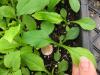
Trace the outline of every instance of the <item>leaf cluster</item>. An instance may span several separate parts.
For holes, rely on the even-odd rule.
[[[54,73],[53,74],[54,69],[53,69],[51,74],[45,67],[44,62],[39,53],[39,50],[37,49],[40,49],[51,44],[56,45],[59,47],[62,47],[66,49],[71,55],[71,56],[73,63],[78,65],[79,64],[79,60],[81,56],[85,56],[91,60],[94,64],[96,67],[96,62],[94,56],[86,49],[78,47],[71,47],[63,45],[64,43],[65,42],[69,40],[73,40],[77,38],[80,32],[80,31],[79,27],[71,27],[70,29],[70,24],[76,24],[81,27],[85,30],[91,30],[95,28],[96,24],[91,18],[83,18],[79,20],[73,21],[69,21],[66,19],[68,14],[65,8],[62,8],[59,12],[61,13],[56,12],[56,6],[57,4],[62,2],[63,4],[63,0],[0,0],[0,75],[30,75],[30,70],[34,72],[35,74],[36,75],[53,75]],[[60,42],[58,43],[51,39],[49,35],[54,32],[55,26],[56,25],[62,25],[62,22],[64,22],[64,25],[66,29],[66,34],[61,36],[64,36],[60,38]],[[68,62],[63,59],[60,63],[56,64],[58,65],[58,71],[59,75],[64,75],[64,73],[68,68]],[[80,5],[79,0],[69,0],[70,7],[71,7],[73,11],[77,13],[80,9]],[[61,52],[60,54],[59,49],[54,55],[54,59],[55,61],[59,61],[61,57]]]

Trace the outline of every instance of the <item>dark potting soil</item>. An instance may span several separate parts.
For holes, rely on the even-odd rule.
[[[51,72],[54,67],[55,67],[54,74],[54,75],[58,75],[57,71],[58,73],[57,69],[58,70],[57,64],[59,63],[55,61],[54,58],[54,54],[58,49],[58,47],[54,47],[53,53],[52,54],[48,56],[44,56],[41,52],[41,50],[39,50],[41,58],[42,57],[43,58],[46,69]],[[76,20],[80,18],[80,12],[78,13],[77,14],[72,11],[68,3],[69,3],[68,0],[64,0],[64,3],[60,2],[56,7],[56,12],[60,13],[61,8],[65,8],[67,12],[67,18],[65,18],[69,21],[72,20]],[[61,25],[55,25],[55,28],[53,32],[51,33],[50,37],[55,41],[59,43],[59,40],[60,36],[66,34],[66,25],[63,25],[65,23],[61,23],[63,24]],[[62,48],[60,48],[59,51],[61,53],[61,57],[59,61],[59,62],[63,60],[64,58],[68,63],[68,70],[64,73],[67,74],[72,75],[72,61],[70,55],[67,51],[68,50],[66,50]],[[67,41],[63,44],[76,47],[78,46],[81,46],[82,45],[81,42],[81,35],[79,35],[77,39],[71,41]],[[78,26],[76,25],[71,24],[70,26],[73,27],[74,26]],[[33,72],[32,75],[34,75]]]

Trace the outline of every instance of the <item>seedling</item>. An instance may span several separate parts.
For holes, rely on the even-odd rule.
[[[88,50],[84,48],[78,47],[74,47],[66,46],[65,42],[69,40],[73,40],[77,38],[80,32],[79,26],[85,30],[92,30],[96,27],[96,23],[90,18],[89,17],[80,19],[81,20],[70,21],[66,18],[68,17],[67,15],[68,13],[64,7],[63,7],[58,11],[61,13],[56,12],[56,6],[60,3],[64,4],[64,0],[1,0],[0,3],[0,48],[0,75],[31,75],[30,72],[30,71],[34,73],[34,75],[55,75],[55,69],[57,69],[56,73],[58,74],[56,75],[64,75],[65,71],[67,71],[69,65],[67,61],[61,57],[61,54],[62,48],[67,51],[65,52],[68,53],[69,53],[72,59],[73,64],[76,64],[78,67],[80,57],[83,56],[87,57],[88,59],[92,61],[92,62],[96,67],[96,62],[94,57],[92,53]],[[55,54],[54,55],[52,59],[57,62],[56,65],[58,66],[52,68],[52,72],[47,69],[42,57],[41,56],[41,52],[43,53],[42,56],[44,55],[48,56],[49,55]],[[57,25],[64,26],[65,30],[64,34],[59,36],[55,36],[59,38],[59,41],[57,41],[53,40],[50,36],[54,31],[56,29]],[[79,11],[80,7],[80,5],[79,0],[69,0],[70,7],[71,7],[73,11],[77,13]],[[57,51],[53,50],[56,49],[52,47],[56,46]],[[78,26],[70,26],[71,24],[76,25]]]

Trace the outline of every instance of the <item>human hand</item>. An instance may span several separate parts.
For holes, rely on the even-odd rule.
[[[72,75],[97,75],[96,70],[94,66],[90,60],[89,61],[86,57],[82,57],[81,56],[80,61],[79,67],[75,65],[73,65]]]

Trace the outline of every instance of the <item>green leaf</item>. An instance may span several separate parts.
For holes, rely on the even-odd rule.
[[[21,70],[17,70],[19,71],[13,72],[13,74],[11,75],[22,75]]]
[[[23,67],[21,68],[22,72],[22,75],[30,75],[30,72],[27,68]]]
[[[44,21],[43,23],[42,21],[41,28],[41,29],[45,31],[45,33],[46,31],[48,35],[49,34],[53,32],[55,26],[53,26],[55,25],[46,21]]]
[[[14,18],[15,16],[15,11],[12,7],[8,6],[1,6],[0,9],[0,15],[3,17]]]
[[[0,56],[0,64],[1,66],[3,64],[3,60],[1,60],[3,57],[4,56]]]
[[[8,49],[4,50],[0,50],[0,53],[7,54],[16,50],[17,49]]]
[[[8,0],[0,0],[0,4],[8,4]]]
[[[96,28],[96,24],[95,21],[88,17],[84,18],[81,19],[76,21],[71,21],[74,23],[76,23],[80,25],[83,29],[88,30],[94,30],[92,29]]]
[[[96,62],[95,58],[91,52],[87,49],[79,47],[71,47],[65,46],[65,50],[66,48],[69,52],[71,56],[73,63],[74,64],[78,65],[80,61],[80,57],[84,56],[85,57],[92,61],[92,62],[96,67]]]
[[[19,33],[20,29],[20,25],[13,27],[11,27],[8,31],[7,29],[3,37],[3,38],[9,41],[10,42],[12,42],[16,35]]]
[[[8,23],[8,27],[14,26],[17,25],[17,21],[14,21],[14,20],[10,23]]]
[[[6,22],[2,20],[0,20],[0,28],[4,30],[6,29]]]
[[[17,43],[13,41],[14,42],[10,43],[6,40],[2,38],[0,40],[0,52],[6,51],[6,50],[18,47],[20,45],[18,44]]]
[[[67,14],[66,10],[65,10],[63,7],[60,11],[61,16],[66,20]]]
[[[20,62],[21,64],[20,59],[20,51],[15,51],[17,52],[11,52],[8,54],[4,56],[4,64],[7,68],[11,68],[14,72],[15,71],[19,70],[20,66]]]
[[[64,39],[69,40],[73,40],[77,38],[79,34],[79,28],[77,27],[72,27],[67,33],[66,38]]]
[[[40,72],[36,72],[35,75],[42,75],[42,73]]]
[[[44,47],[48,45],[52,42],[48,35],[45,31],[41,30],[34,30],[32,31],[24,32],[22,38],[24,43],[29,44],[32,46],[36,47],[34,48],[39,48]]]
[[[35,49],[34,50],[34,54],[39,55],[40,55],[39,50]]]
[[[21,51],[21,54],[30,53],[34,52],[32,51],[32,47],[30,46],[24,46],[26,47],[22,47],[20,51]]]
[[[60,51],[59,53],[59,49],[55,54],[54,52],[54,59],[55,61],[59,61],[61,56]]]
[[[24,15],[22,21],[26,26],[29,30],[36,30],[36,23],[34,19],[30,16],[28,15]]]
[[[53,8],[62,0],[50,0],[48,7],[48,11],[49,10],[55,9]]]
[[[28,66],[30,70],[35,71],[45,71],[45,68],[42,58],[37,55],[32,53],[27,53],[29,54],[22,54],[21,57],[23,62]]]
[[[38,11],[42,10],[45,6],[49,4],[49,0],[18,0],[17,9],[17,14],[20,15],[27,14],[31,14]]]
[[[2,14],[0,14],[0,20],[4,19],[3,18]]]
[[[35,19],[40,20],[44,20],[49,22],[58,24],[63,21],[62,17],[57,13],[55,12],[36,12],[36,13],[32,15]]]
[[[79,0],[69,0],[69,3],[73,11],[77,13],[80,9],[80,4]]]
[[[66,30],[67,32],[71,29],[70,28],[69,26],[66,26]]]
[[[68,75],[63,72],[59,72],[59,74],[57,75]]]
[[[61,72],[67,71],[68,67],[68,62],[64,60],[62,60],[58,65],[58,71]]]
[[[0,68],[0,75],[8,75],[8,72],[10,71],[6,70],[8,69]]]

